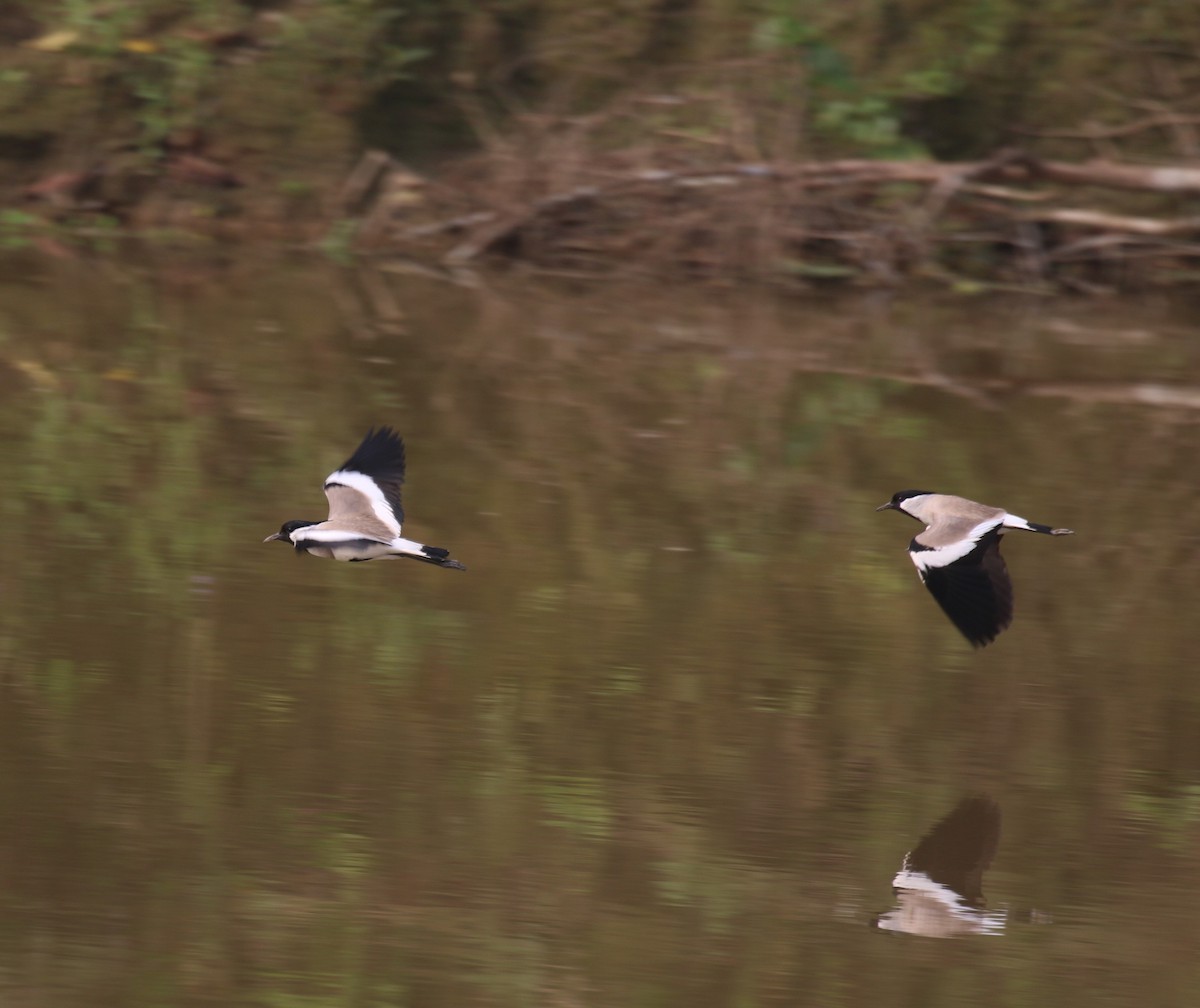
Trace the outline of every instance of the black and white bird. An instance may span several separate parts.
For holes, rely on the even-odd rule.
[[[987,911],[982,887],[982,877],[994,858],[1000,837],[1001,813],[995,802],[986,796],[970,796],[963,799],[944,817],[905,856],[901,867],[892,880],[895,907],[876,916],[872,922],[879,929],[941,938],[958,937],[975,934],[997,934],[1004,930],[1007,919],[1005,911]]]
[[[263,540],[290,542],[298,552],[341,561],[358,562],[379,559],[409,558],[443,567],[464,570],[464,565],[451,558],[448,549],[426,545],[401,537],[401,526],[404,516],[401,500],[401,488],[405,478],[405,449],[403,440],[387,426],[369,431],[351,457],[325,480],[324,488],[329,504],[329,517],[322,522],[297,520],[285,522],[279,531]]]
[[[1005,529],[1019,529],[1056,536],[1072,534],[1072,530],[1034,523],[1000,508],[984,505],[961,497],[911,489],[901,491],[875,510],[896,509],[926,524],[926,528],[912,539],[908,551],[926,587],[959,631],[976,647],[985,646],[1011,624],[1013,613],[1013,589],[1005,562],[998,550]]]

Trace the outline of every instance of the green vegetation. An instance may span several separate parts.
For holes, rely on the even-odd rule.
[[[2,209],[0,213],[0,249],[11,251],[27,247],[33,235],[45,229],[44,221],[36,215],[16,209]]]
[[[649,274],[776,282],[789,286],[934,280],[962,293],[997,287],[1083,290],[1196,281],[1186,193],[1147,176],[1085,197],[1060,200],[1039,167],[1047,158],[1191,163],[1198,153],[1200,29],[1173,0],[1096,4],[1089,0],[897,0],[887,3],[761,0],[624,0],[615,6],[566,0],[127,0],[7,0],[0,9],[0,199],[57,225],[57,237],[87,229],[98,214],[142,235],[193,233],[316,244],[340,262],[365,249],[463,265],[475,255],[519,258],[536,265],[579,273],[627,263]],[[846,166],[823,180],[787,169],[862,158],[897,171],[870,176]],[[930,161],[987,163],[975,172],[939,171]],[[0,222],[0,241],[26,242],[28,229]],[[360,186],[350,184],[359,166],[384,165]],[[733,166],[739,175],[725,181],[697,176]],[[931,170],[904,178],[916,160]],[[570,196],[600,190],[593,203]]]
[[[1116,123],[1150,112],[1189,111],[1200,63],[1186,54],[1200,44],[1200,28],[1182,5],[1164,0],[1122,0],[1099,7],[1087,0],[959,0],[933,5],[913,0],[879,4],[778,0],[755,2],[628,0],[615,8],[566,0],[485,0],[472,4],[421,0],[283,0],[279,2],[131,0],[114,5],[103,0],[10,0],[0,21],[0,44],[8,49],[0,86],[0,139],[20,160],[78,160],[83,142],[101,159],[128,145],[152,161],[171,148],[199,144],[235,169],[249,167],[278,179],[308,163],[307,178],[337,178],[356,149],[368,143],[418,158],[508,124],[528,110],[589,114],[630,96],[671,95],[674,105],[645,106],[644,130],[669,128],[700,141],[732,142],[745,155],[864,153],[893,157],[928,151],[947,157],[978,156],[1015,139],[1010,128]],[[1177,154],[1185,132],[1169,126],[1142,136],[1143,146]]]

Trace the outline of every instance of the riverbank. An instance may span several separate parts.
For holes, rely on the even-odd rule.
[[[321,246],[332,253],[411,257],[441,269],[508,261],[571,275],[625,275],[803,285],[936,283],[967,291],[983,286],[1083,292],[1200,281],[1200,225],[1188,209],[1199,189],[1200,64],[1184,52],[1194,25],[1171,23],[1169,4],[1117,5],[1106,16],[1029,18],[1014,4],[979,10],[956,2],[933,14],[897,5],[886,27],[880,14],[767,16],[736,5],[632,3],[621,20],[560,10],[548,1],[479,5],[470,12],[369,0],[179,5],[142,0],[113,11],[89,0],[45,6],[9,0],[0,4],[0,243],[61,249],[118,235],[183,236]]]

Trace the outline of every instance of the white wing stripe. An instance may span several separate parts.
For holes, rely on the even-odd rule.
[[[964,558],[975,549],[983,535],[1001,524],[1001,518],[990,518],[972,528],[965,538],[949,545],[934,549],[910,551],[910,556],[917,567],[922,573],[932,568],[940,568],[948,566]]]
[[[365,474],[349,470],[339,470],[331,474],[326,480],[327,484],[331,482],[341,484],[362,493],[368,500],[375,514],[395,535],[399,536],[401,527],[383,492],[376,482]]]

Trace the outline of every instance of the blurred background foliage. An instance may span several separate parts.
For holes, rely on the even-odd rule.
[[[1142,154],[1194,156],[1194,112],[1200,74],[1200,30],[1187,5],[1164,0],[1123,0],[1098,6],[1088,0],[897,0],[832,4],[815,0],[627,0],[607,6],[567,0],[128,0],[4,0],[0,5],[0,168],[17,178],[24,163],[71,163],[124,154],[143,171],[167,150],[195,146],[202,131],[204,151],[238,167],[247,184],[272,187],[284,205],[307,187],[344,172],[356,151],[375,146],[420,162],[474,147],[528,114],[588,115],[635,95],[644,102],[644,132],[671,130],[696,142],[732,143],[740,154],[771,157],[855,155],[976,157],[1048,127],[1115,126],[1149,116],[1163,117],[1161,128],[1137,135]],[[626,119],[612,144],[635,142]],[[1057,142],[1077,155],[1079,140]]]

